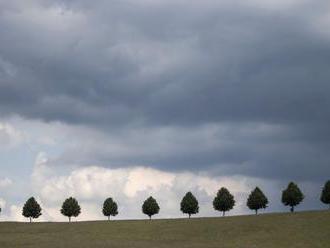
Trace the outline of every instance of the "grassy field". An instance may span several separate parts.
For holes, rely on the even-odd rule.
[[[256,216],[242,216],[219,218],[180,219],[147,221],[142,220],[132,221],[107,221],[68,223],[0,223],[0,248],[53,247],[106,247],[123,248],[127,247],[138,248],[153,248],[160,247],[183,248],[187,247],[192,248],[212,248],[232,247],[239,248],[269,248],[276,247],[305,248],[330,247],[330,211],[321,211],[317,212],[305,212],[290,214],[268,214]]]

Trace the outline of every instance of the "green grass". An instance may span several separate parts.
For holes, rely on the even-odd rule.
[[[215,248],[229,247],[242,248],[270,248],[274,247],[307,248],[330,247],[330,211],[317,211],[288,214],[268,214],[256,216],[245,216],[210,218],[182,219],[161,220],[111,221],[86,222],[70,223],[17,223],[7,222],[0,223],[0,248],[54,247],[104,247],[123,248],[127,247],[138,248],[154,248],[158,247],[183,248],[187,247],[194,248],[210,247]]]

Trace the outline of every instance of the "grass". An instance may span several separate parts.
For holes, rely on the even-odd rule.
[[[4,222],[0,223],[0,247],[4,248],[53,247],[72,247],[83,248],[87,247],[138,248],[154,248],[158,247],[183,248],[224,248],[270,248],[274,247],[307,248],[330,247],[330,211],[317,211],[313,212],[303,212],[291,214],[267,214],[256,216],[240,216],[220,218],[207,218],[159,220],[113,221],[109,222],[105,221],[69,223],[22,223]]]

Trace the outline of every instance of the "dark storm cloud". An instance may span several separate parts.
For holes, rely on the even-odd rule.
[[[58,121],[71,124],[81,124],[101,129],[109,133],[133,126],[149,128],[167,126],[193,129],[206,124],[233,125],[238,129],[250,123],[263,123],[282,126],[290,132],[279,133],[279,141],[272,144],[273,136],[260,140],[258,133],[246,143],[244,134],[236,137],[233,132],[231,138],[239,138],[234,144],[217,145],[207,150],[195,150],[186,142],[187,149],[184,153],[164,152],[164,156],[126,154],[115,158],[109,155],[109,149],[102,154],[90,153],[91,157],[105,161],[148,164],[167,169],[220,169],[224,173],[277,177],[297,175],[297,167],[301,178],[319,178],[328,173],[329,149],[330,100],[328,96],[330,91],[330,52],[329,33],[321,29],[326,26],[322,18],[329,13],[328,1],[308,1],[294,4],[278,3],[276,8],[267,8],[257,1],[231,3],[227,1],[206,1],[202,3],[191,1],[101,1],[96,4],[89,1],[32,1],[25,3],[14,1],[9,3],[1,2],[0,21],[0,111],[2,115],[18,114],[26,118],[35,118],[47,121]],[[318,170],[312,170],[314,163]]]
[[[26,7],[15,12],[9,10],[2,15],[1,56],[3,63],[7,63],[17,70],[11,77],[5,74],[1,81],[1,101],[4,111],[18,113],[24,116],[65,122],[105,124],[110,125],[142,118],[148,124],[164,124],[193,125],[206,122],[231,120],[248,121],[304,121],[308,119],[321,119],[328,114],[329,101],[327,97],[329,72],[326,68],[329,64],[329,42],[313,34],[305,27],[308,22],[300,12],[285,13],[278,17],[271,13],[266,15],[251,8],[242,9],[222,4],[213,8],[209,2],[199,11],[203,4],[194,4],[185,8],[183,4],[141,4],[113,2],[90,10],[81,8],[91,6],[85,1],[62,1],[61,5],[38,6],[43,17],[35,18]],[[46,24],[38,23],[46,20]],[[46,15],[56,15],[51,18]]]

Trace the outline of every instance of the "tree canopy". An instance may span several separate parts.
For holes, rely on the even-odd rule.
[[[159,213],[160,208],[157,202],[153,197],[149,197],[149,198],[145,200],[142,206],[142,212],[150,217],[149,218],[150,220],[152,216]]]
[[[32,222],[32,219],[35,219],[42,215],[41,210],[41,208],[37,201],[36,201],[34,197],[30,197],[26,202],[23,207],[22,214],[25,217],[30,219],[30,222]]]
[[[264,194],[259,188],[260,187],[256,187],[251,193],[248,198],[247,201],[247,205],[251,210],[255,210],[256,215],[257,214],[259,209],[264,209],[266,208],[268,203],[269,203],[267,198]]]
[[[75,198],[71,197],[64,201],[62,205],[61,212],[63,215],[68,217],[69,218],[69,222],[71,222],[71,217],[78,217],[81,212],[81,208],[78,203],[78,202]]]
[[[328,204],[330,209],[330,180],[326,182],[322,190],[321,196],[320,198],[321,202],[325,203],[323,204]]]
[[[190,192],[188,192],[183,198],[180,205],[181,208],[180,208],[183,213],[188,214],[189,218],[190,218],[192,214],[197,214],[199,211],[199,207],[198,202],[194,195]]]
[[[116,216],[118,213],[118,206],[116,202],[110,197],[105,200],[103,204],[103,210],[102,208],[103,215],[108,217],[108,220],[110,220],[110,216]]]
[[[285,206],[289,206],[291,207],[289,211],[294,212],[294,207],[298,205],[303,201],[304,197],[303,193],[301,191],[298,186],[294,182],[290,182],[288,186],[285,190],[282,191],[282,202]]]
[[[222,187],[217,193],[217,194],[213,201],[213,205],[214,209],[218,211],[222,211],[224,217],[226,211],[232,210],[235,205],[235,203],[234,196],[224,187]]]

